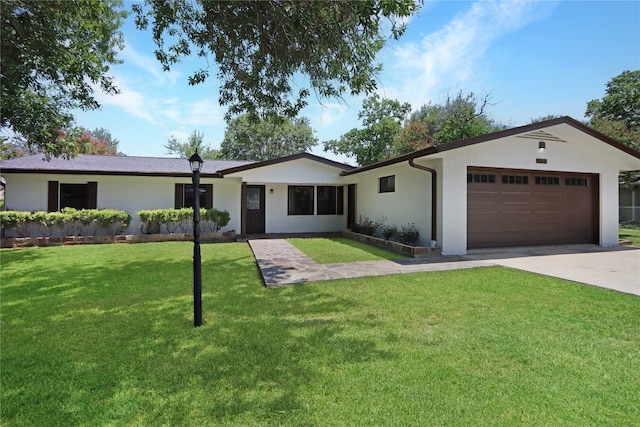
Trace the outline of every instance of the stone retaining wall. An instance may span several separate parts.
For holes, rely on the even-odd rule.
[[[346,231],[342,233],[346,237],[395,252],[413,257],[425,257],[429,255],[437,254],[441,254],[441,248],[415,247],[403,244],[398,242],[385,240],[380,238],[357,233],[350,231]]]
[[[2,238],[0,248],[11,248],[56,246],[84,244],[134,243],[160,242],[173,241],[193,241],[193,234],[172,233],[174,234],[153,234],[131,235],[105,236],[37,237],[13,238]],[[218,242],[232,242],[236,241],[236,233],[232,231],[231,232],[215,233],[203,233],[201,236],[201,243]]]

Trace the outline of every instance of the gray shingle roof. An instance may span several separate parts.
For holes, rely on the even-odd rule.
[[[33,155],[25,157],[6,160],[0,162],[0,173],[19,172],[66,173],[84,173],[116,175],[141,175],[188,176],[192,175],[187,158],[169,158],[120,156],[81,155],[73,159],[53,158],[49,161],[43,160],[43,155]],[[255,162],[247,161],[204,160],[201,175],[216,175],[221,170],[247,165]]]

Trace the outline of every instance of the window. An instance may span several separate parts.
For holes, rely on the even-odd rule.
[[[60,183],[57,181],[48,181],[48,211],[53,212],[68,207],[78,209],[97,209],[97,182],[79,183]]]
[[[588,186],[588,178],[565,178],[565,185],[570,186]]]
[[[495,183],[495,175],[491,174],[474,174],[468,173],[467,176],[467,182],[470,183]]]
[[[288,186],[288,215],[314,215],[314,186]]]
[[[560,185],[560,179],[559,177],[547,176],[536,176],[535,179],[535,184],[538,185]]]
[[[502,183],[505,184],[528,184],[528,176],[510,175],[503,175],[502,178]]]
[[[185,207],[193,207],[195,202],[195,195],[194,186],[191,184],[175,184],[175,199],[174,208],[179,209]],[[199,187],[199,200],[201,208],[211,209],[213,206],[213,184],[201,184]]]
[[[336,186],[317,186],[317,215],[336,215]]]
[[[317,198],[317,215],[344,215],[344,186],[317,186],[316,190]]]
[[[395,192],[395,175],[390,175],[392,176],[388,176],[379,178],[379,192],[382,193],[391,192]]]

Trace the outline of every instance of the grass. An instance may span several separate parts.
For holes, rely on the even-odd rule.
[[[262,287],[249,247],[240,243],[202,245],[204,326],[192,327],[191,244],[180,242],[165,243],[37,248],[1,251],[1,422],[2,426],[43,425],[282,425],[286,426],[363,425],[637,425],[640,415],[637,399],[640,388],[640,298],[542,276],[498,267],[334,281],[287,288],[269,289]]]
[[[290,238],[286,240],[319,264],[327,264],[353,262],[361,261],[392,260],[406,258],[406,256],[344,237],[337,237],[333,238]]]
[[[619,231],[619,238],[625,240],[631,240],[633,245],[640,247],[640,224],[625,224],[620,226]]]

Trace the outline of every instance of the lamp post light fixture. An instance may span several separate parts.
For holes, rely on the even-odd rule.
[[[202,326],[202,286],[201,263],[200,238],[200,193],[199,189],[200,179],[200,173],[204,160],[198,155],[197,150],[189,159],[190,167],[193,174],[192,178],[194,194],[193,219],[194,252],[193,261],[193,283],[194,305],[194,327]]]

